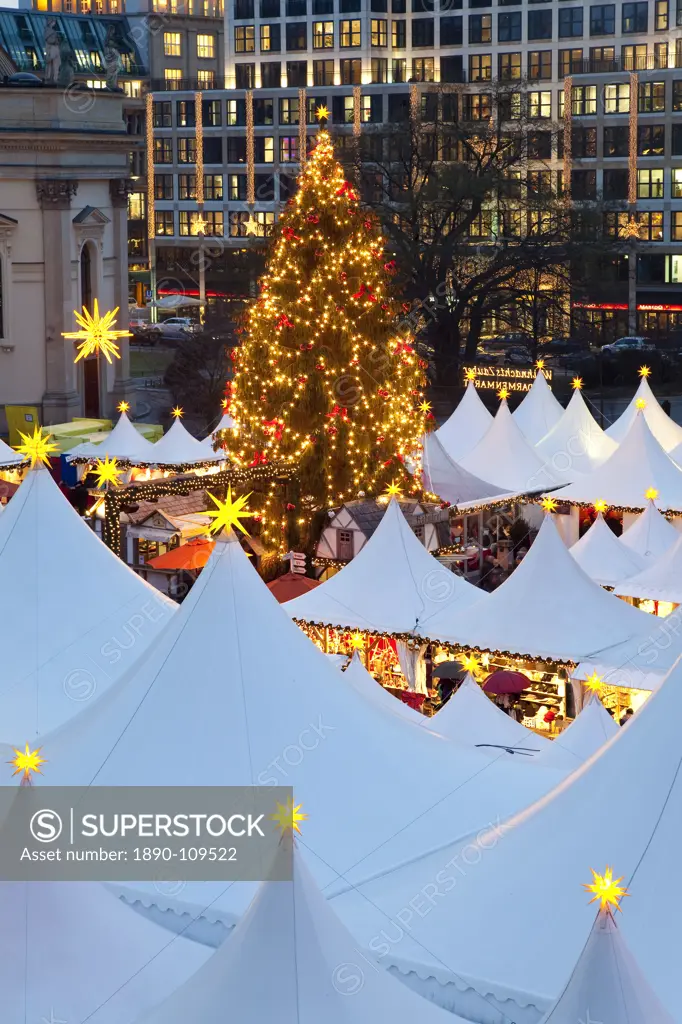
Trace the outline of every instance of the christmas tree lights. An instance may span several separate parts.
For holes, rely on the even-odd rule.
[[[390,283],[396,264],[387,260],[377,219],[361,207],[358,194],[336,161],[329,133],[323,128],[299,180],[299,190],[283,212],[272,245],[267,271],[260,283],[260,295],[249,310],[245,342],[235,354],[235,374],[229,386],[229,411],[239,425],[239,434],[224,432],[221,441],[238,467],[259,466],[275,461],[295,466],[297,497],[285,504],[274,483],[252,500],[266,545],[283,548],[286,524],[309,522],[313,514],[365,494],[376,497],[394,483],[404,495],[419,493],[420,483],[405,468],[405,460],[418,450],[427,420],[434,420],[422,397],[426,365],[415,352],[412,337],[399,332],[396,319],[400,307],[390,297]]]

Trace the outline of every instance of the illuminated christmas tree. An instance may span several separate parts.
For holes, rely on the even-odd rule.
[[[229,411],[238,424],[238,433],[221,439],[236,462],[243,466],[280,462],[296,465],[295,482],[284,499],[275,482],[250,502],[260,513],[263,539],[269,547],[285,547],[297,541],[295,526],[305,527],[315,515],[348,500],[391,493],[416,494],[420,483],[408,473],[405,462],[419,447],[427,419],[433,419],[422,393],[426,365],[414,351],[412,338],[396,321],[401,308],[389,294],[395,263],[387,259],[377,219],[360,206],[358,194],[335,158],[330,134],[322,127],[315,148],[301,174],[298,193],[288,203],[279,220],[259,296],[248,312],[242,347],[235,352],[235,373],[227,392]]]

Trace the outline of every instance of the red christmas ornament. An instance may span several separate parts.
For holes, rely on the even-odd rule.
[[[390,308],[386,303],[382,303],[381,305],[381,309],[386,312],[390,312]]]
[[[338,415],[344,422],[348,420],[347,411],[347,407],[341,407],[336,403],[330,413],[326,414],[326,418],[336,418]]]
[[[382,388],[378,388],[377,391],[378,395],[379,395],[384,398],[388,398],[389,394],[388,390]]]
[[[392,458],[390,458],[384,462],[383,465],[384,468],[389,466],[392,462],[393,461]]]
[[[307,380],[308,379],[306,375],[302,375],[297,378],[297,382],[301,384],[304,384]]]
[[[304,343],[299,346],[300,351],[308,351],[312,350],[314,344],[310,343]]]
[[[278,318],[276,322],[276,329],[280,330],[283,328],[293,328],[294,326],[293,322],[288,318],[286,314],[282,313]]]
[[[392,260],[384,264],[384,270],[389,273],[392,274],[396,272],[396,260]]]
[[[366,284],[362,283],[358,291],[354,293],[353,298],[357,300],[364,298],[371,302],[376,302],[376,298],[369,287]]]
[[[337,312],[342,312],[346,309],[344,308],[346,307],[337,305],[336,308],[335,306]]]
[[[342,196],[347,195],[350,201],[356,201],[358,197],[351,183],[346,180],[340,188],[336,192],[336,196]]]
[[[316,249],[314,253],[314,254],[316,258],[320,258],[324,255],[323,250],[319,249]]]
[[[316,364],[315,369],[319,371],[323,371],[325,369],[325,365],[321,363],[317,363],[319,364]]]
[[[348,279],[348,274],[344,271],[342,271],[339,275],[339,280],[343,281],[344,282]]]
[[[283,236],[289,240],[300,240],[300,237],[296,235],[294,229],[291,227],[285,227],[283,230]]]
[[[309,222],[313,224],[318,224],[320,219],[318,215],[314,214],[309,214],[307,218],[308,222]]]
[[[332,436],[337,435],[338,431],[336,427],[330,424],[327,428],[328,434]]]
[[[295,509],[296,508],[295,504],[291,503],[287,503],[286,508],[287,511],[291,511]]]
[[[402,308],[405,313],[409,312],[411,307],[409,303],[404,302],[403,304],[402,302]]]
[[[376,439],[377,443],[380,443],[384,441],[385,439],[385,435],[378,435]]]
[[[364,227],[367,231],[371,230],[372,226],[372,221],[368,219],[365,219],[363,223]]]
[[[253,460],[250,464],[250,466],[254,467],[267,464],[267,457],[264,451],[255,451]]]

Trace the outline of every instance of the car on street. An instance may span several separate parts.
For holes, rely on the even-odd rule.
[[[618,355],[627,351],[654,351],[656,346],[643,336],[627,336],[622,337],[611,343],[607,344],[602,347],[602,353],[610,355]]]
[[[132,343],[140,345],[155,345],[161,337],[161,330],[159,324],[153,324],[146,320],[139,318],[131,318],[129,321],[129,330],[132,335]]]
[[[198,321],[188,317],[171,317],[157,324],[163,337],[180,340],[190,335],[198,332],[200,328]]]

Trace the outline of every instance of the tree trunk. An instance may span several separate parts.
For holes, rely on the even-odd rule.
[[[461,340],[458,321],[451,318],[447,318],[434,323],[429,335],[429,340],[433,343],[436,375],[436,383],[441,388],[459,387],[461,383],[460,378],[460,356]]]

